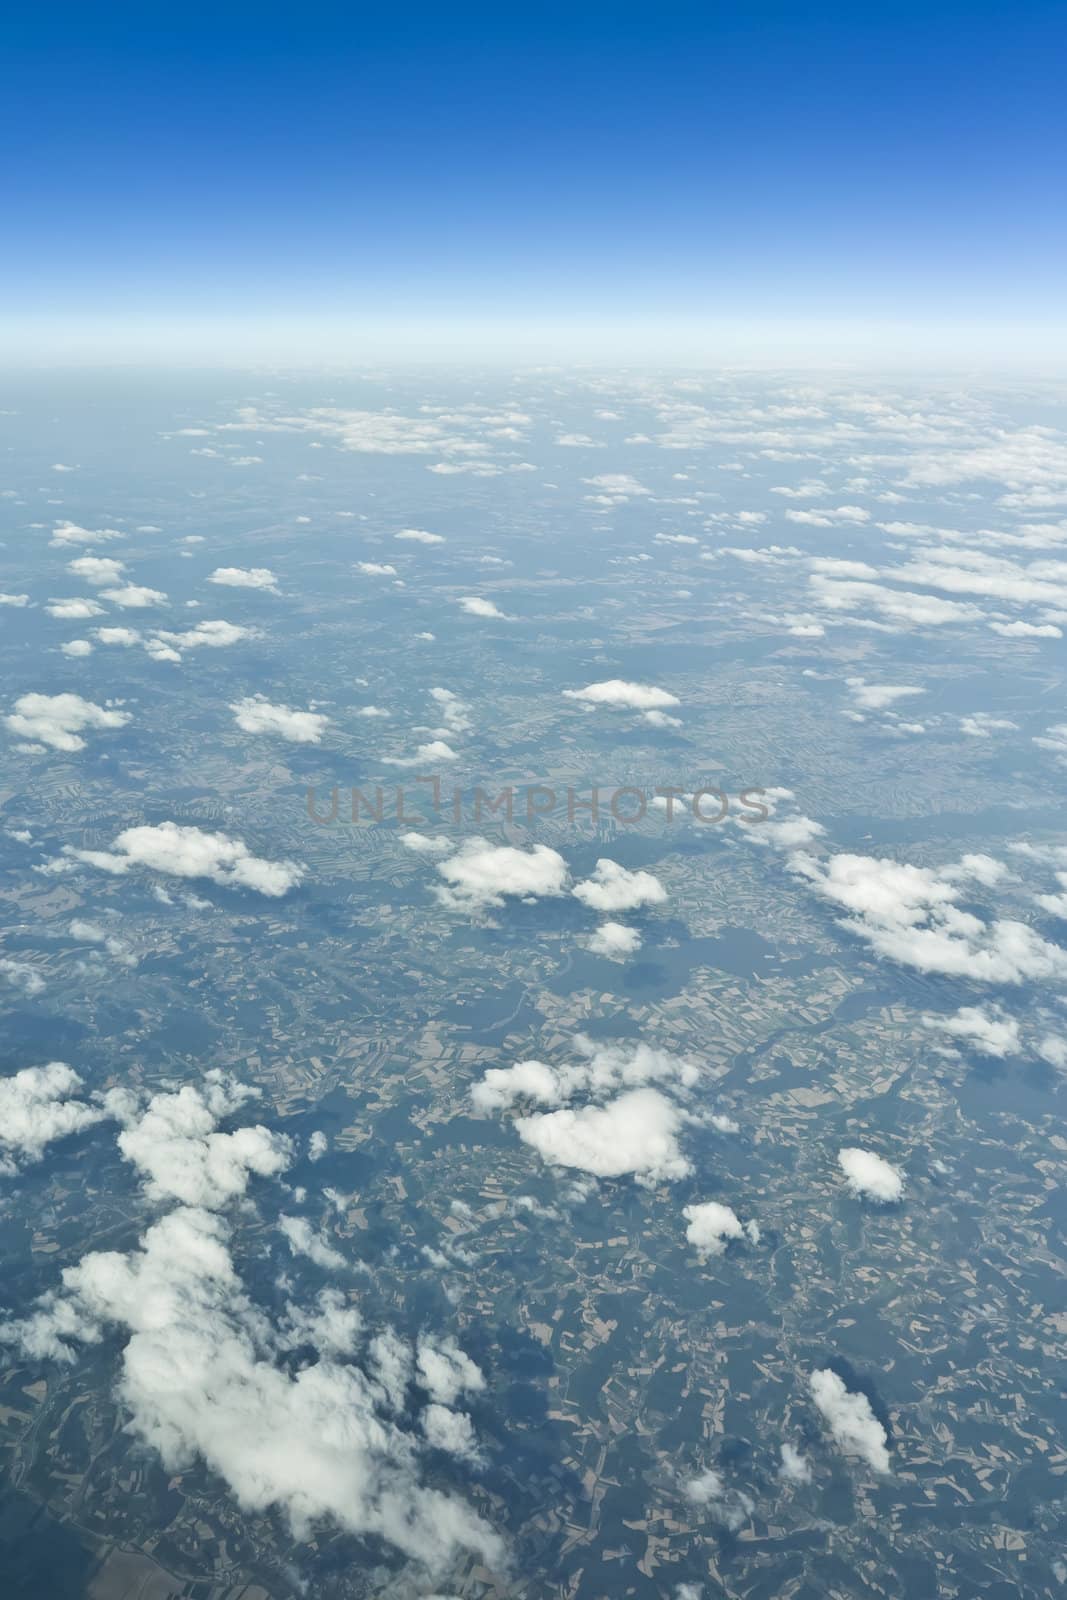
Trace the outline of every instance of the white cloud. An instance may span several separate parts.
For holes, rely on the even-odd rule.
[[[840,925],[867,940],[876,953],[917,969],[991,983],[1011,983],[1067,977],[1067,952],[1037,935],[1028,924],[1002,918],[989,923],[956,905],[961,892],[959,879],[975,873],[966,865],[987,859],[976,856],[943,871],[851,854],[838,854],[823,862],[801,852],[790,857],[789,870],[808,881],[820,895],[849,912]]]
[[[271,569],[261,568],[220,567],[215,569],[209,576],[207,581],[218,586],[263,590],[278,594],[278,579]]]
[[[291,742],[319,744],[329,720],[324,714],[294,710],[285,705],[270,704],[263,695],[255,695],[231,704],[238,727],[251,734],[276,734]]]
[[[580,690],[563,690],[563,697],[592,705],[602,705],[644,711],[679,705],[677,696],[657,687],[614,679],[591,684]]]
[[[971,737],[990,738],[994,732],[1005,731],[1016,731],[1019,725],[1007,719],[999,719],[986,713],[977,712],[960,718],[960,728],[962,733]]]
[[[901,699],[923,694],[925,690],[921,687],[869,684],[863,678],[853,677],[846,680],[855,702],[862,710],[882,710],[891,706]]]
[[[199,1088],[188,1084],[176,1092],[153,1095],[142,1112],[131,1108],[126,1117],[127,1125],[118,1136],[119,1149],[144,1178],[147,1196],[155,1202],[171,1201],[214,1211],[245,1194],[251,1175],[272,1176],[284,1171],[291,1158],[291,1141],[260,1126],[242,1127],[232,1133],[218,1132],[218,1123],[254,1097],[254,1091],[213,1069]]]
[[[51,696],[31,692],[15,701],[15,710],[3,719],[9,731],[25,739],[35,741],[60,751],[75,752],[84,748],[86,741],[81,735],[86,729],[117,729],[125,726],[132,720],[129,713],[104,708],[75,694],[67,693]]]
[[[272,862],[252,855],[244,843],[221,833],[210,833],[195,827],[166,822],[156,825],[141,825],[124,830],[114,840],[111,851],[81,850],[65,846],[64,855],[119,876],[139,865],[174,877],[207,879],[223,886],[248,888],[270,897],[279,897],[300,882],[304,870],[292,861]]]
[[[81,598],[72,598],[68,599],[51,599],[44,608],[50,616],[58,620],[83,620],[103,614],[104,608],[96,600]]]
[[[50,1143],[100,1122],[108,1114],[103,1110],[75,1097],[82,1087],[82,1079],[69,1065],[52,1061],[47,1066],[26,1068],[0,1080],[0,1174],[12,1177],[22,1165],[39,1161]]]
[[[12,593],[0,592],[0,606],[15,608],[22,608],[29,604],[29,595],[21,593]]]
[[[357,570],[365,575],[374,576],[397,576],[397,569],[390,564],[361,561],[356,564]]]
[[[116,559],[88,555],[72,559],[67,565],[67,571],[82,578],[94,586],[100,586],[118,582],[125,570],[125,563]]]
[[[153,607],[165,603],[168,597],[164,592],[141,585],[127,584],[120,587],[101,590],[102,598],[121,608],[137,609]]]
[[[841,1148],[838,1154],[838,1164],[845,1176],[850,1190],[854,1196],[888,1204],[900,1200],[904,1190],[904,1179],[900,1171],[875,1153],[855,1147]]]
[[[446,542],[443,536],[420,529],[404,529],[393,535],[396,541],[419,543],[426,546],[439,545]]]
[[[79,526],[69,521],[64,520],[56,523],[49,543],[55,547],[84,545],[107,542],[124,538],[124,534],[118,530],[108,529],[90,530]]]
[[[875,1416],[865,1395],[848,1391],[841,1379],[831,1369],[818,1369],[811,1374],[810,1385],[813,1398],[835,1441],[846,1454],[860,1456],[877,1474],[884,1475],[891,1471],[885,1430]]]
[[[499,610],[495,603],[482,597],[474,596],[466,596],[460,598],[458,603],[465,614],[487,619],[510,620],[516,619]]]
[[[546,1162],[604,1177],[630,1175],[647,1184],[686,1177],[693,1169],[676,1142],[684,1118],[676,1105],[655,1089],[647,1088],[627,1092],[601,1106],[592,1104],[517,1118],[514,1125],[520,1138],[538,1152]]]
[[[924,1016],[924,1025],[968,1042],[980,1053],[997,1058],[1017,1055],[1021,1049],[1018,1022],[996,1006],[987,1010],[980,1007],[962,1007],[951,1017]]]
[[[456,848],[455,844],[450,840],[442,836],[426,836],[414,831],[409,831],[400,836],[400,843],[417,854],[430,855],[446,855]]]
[[[606,914],[633,910],[642,906],[660,904],[667,900],[667,893],[659,879],[649,872],[629,870],[609,858],[600,858],[591,877],[580,882],[572,890],[573,896],[595,911]]]
[[[137,629],[121,626],[101,627],[95,630],[95,636],[102,645],[129,647],[142,642],[142,636]]]
[[[589,940],[588,948],[592,954],[614,958],[621,958],[636,953],[642,946],[642,937],[638,931],[616,921],[607,921],[602,923]]]
[[[806,1457],[794,1446],[788,1442],[783,1442],[780,1448],[781,1463],[779,1469],[779,1477],[788,1482],[803,1484],[809,1483],[812,1479],[812,1469]]]
[[[321,1231],[316,1232],[305,1218],[280,1215],[278,1223],[279,1230],[286,1239],[294,1256],[304,1256],[325,1270],[338,1270],[345,1266],[345,1257],[326,1238]]]
[[[319,1161],[328,1151],[329,1145],[327,1135],[320,1130],[315,1130],[311,1133],[308,1143],[308,1160],[313,1163]]]
[[[739,1219],[730,1207],[714,1201],[684,1206],[683,1214],[687,1221],[686,1238],[703,1256],[718,1256],[724,1254],[729,1240],[744,1237],[744,1230]]]
[[[75,639],[66,642],[60,646],[61,653],[71,658],[83,658],[92,653],[93,646],[88,640],[80,639]]]
[[[446,882],[434,890],[440,903],[450,909],[474,912],[503,905],[505,897],[517,897],[525,900],[563,894],[569,872],[563,857],[546,845],[538,844],[527,850],[509,846],[494,846],[479,836],[465,841],[453,855],[437,864],[437,871]]]
[[[31,998],[40,993],[47,987],[45,981],[31,964],[4,957],[0,959],[0,977],[16,988],[27,998]]]
[[[150,641],[148,647],[151,652],[153,642],[160,641],[166,646],[171,646],[178,651],[200,647],[223,648],[254,636],[253,630],[219,619],[199,621],[193,629],[182,632],[161,631],[156,634],[155,641]]]

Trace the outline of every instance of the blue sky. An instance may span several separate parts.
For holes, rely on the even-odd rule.
[[[691,6],[405,7],[395,16],[370,7],[223,5],[221,16],[205,7],[23,7],[0,26],[6,124],[4,308],[38,328],[250,327],[364,324],[627,325],[686,322],[1013,325],[1064,322],[1064,10],[1051,4],[730,4]]]

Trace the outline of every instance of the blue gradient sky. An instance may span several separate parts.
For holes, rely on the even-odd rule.
[[[744,324],[1062,324],[1066,229],[1063,89],[1067,24],[1062,4],[731,3],[688,7],[400,8],[222,4],[221,15],[201,6],[20,6],[0,25],[5,133],[2,276],[5,326],[18,314],[33,331],[130,328],[135,342],[159,328],[411,325]]]

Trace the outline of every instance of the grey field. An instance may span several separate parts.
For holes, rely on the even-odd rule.
[[[0,1592],[6,1600],[355,1600],[371,1596],[578,1600],[1054,1597],[1064,1593],[1063,1114],[1067,1043],[1067,652],[1067,398],[1052,382],[548,370],[27,376],[0,391],[0,884],[4,931],[0,967]]]

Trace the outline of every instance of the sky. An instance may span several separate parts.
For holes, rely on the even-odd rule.
[[[658,6],[371,7],[242,5],[9,7],[1,26],[5,143],[0,331],[10,354],[48,359],[112,351],[117,358],[418,353],[646,359],[660,351],[735,359],[780,349],[901,350],[909,329],[917,348],[1052,356],[1067,351],[1062,285],[1067,223],[1062,75],[1067,19],[1057,4],[769,3],[765,0]]]

